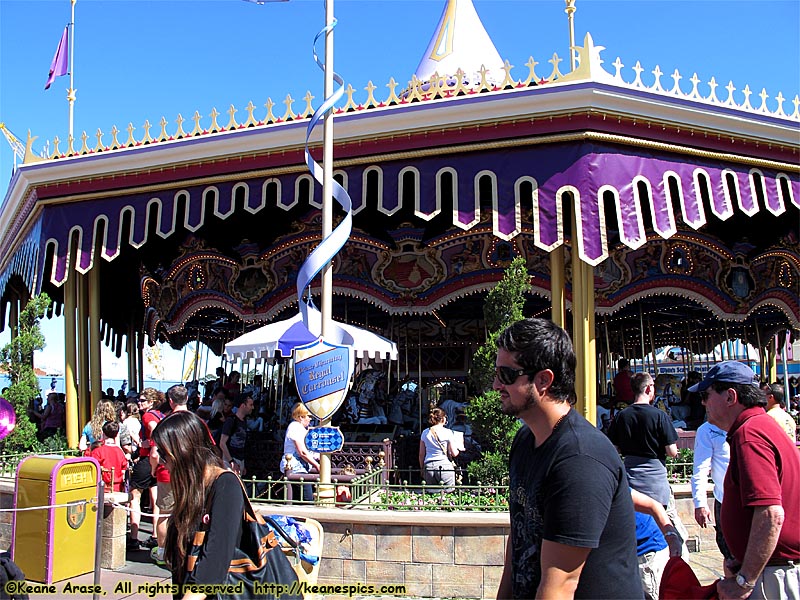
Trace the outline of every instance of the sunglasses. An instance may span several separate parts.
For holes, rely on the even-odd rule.
[[[506,366],[497,366],[495,370],[495,377],[504,385],[512,385],[521,375],[529,373],[529,371],[522,369],[517,369]]]

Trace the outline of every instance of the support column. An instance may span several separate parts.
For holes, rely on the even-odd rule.
[[[103,398],[102,377],[101,349],[100,302],[100,289],[99,262],[96,261],[87,278],[89,313],[89,354],[91,397],[92,407]],[[98,251],[95,256],[100,256]]]
[[[82,423],[88,422],[93,412],[90,395],[89,370],[88,310],[88,278],[84,275],[76,272],[77,302],[78,378],[78,393],[79,403],[82,408]]]
[[[572,249],[572,266],[573,330],[573,342],[577,358],[576,379],[576,393],[577,399],[576,408],[591,424],[596,424],[597,380],[597,361],[594,306],[594,268],[580,260],[576,243]]]
[[[767,382],[770,383],[777,381],[777,354],[776,350],[777,336],[773,336],[768,343],[768,378]]]
[[[552,305],[551,312],[551,318],[554,323],[563,328],[566,328],[565,305],[565,277],[564,254],[564,247],[561,246],[550,252],[550,269],[551,301]]]
[[[130,322],[126,336],[126,351],[128,359],[128,389],[136,389],[136,383],[138,379],[137,375],[136,360],[137,352],[136,354],[135,336],[133,324]],[[142,390],[136,390],[140,392]]]
[[[137,331],[136,337],[137,343],[137,353],[136,351],[137,359],[137,390],[141,391],[144,387],[144,352],[143,354],[145,334]]]
[[[10,338],[12,341],[18,336],[19,316],[19,299],[15,294],[11,296],[9,303],[9,318]]]
[[[70,448],[77,448],[79,443],[81,427],[84,422],[81,417],[78,399],[77,378],[77,355],[76,324],[77,288],[76,283],[77,273],[72,271],[67,273],[67,279],[64,285],[64,315],[65,337],[65,367],[66,429],[67,443]]]

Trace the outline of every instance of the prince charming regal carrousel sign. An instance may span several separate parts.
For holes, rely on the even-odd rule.
[[[300,399],[311,413],[321,421],[325,421],[337,411],[346,397],[353,368],[352,359],[352,348],[348,346],[333,344],[320,338],[314,342],[294,348],[294,369],[295,381]]]

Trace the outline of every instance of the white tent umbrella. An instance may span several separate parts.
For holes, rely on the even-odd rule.
[[[225,345],[224,353],[228,360],[255,358],[273,358],[279,353],[283,356],[288,356],[293,346],[310,341],[308,330],[315,337],[319,335],[321,328],[321,313],[309,305],[308,310],[309,328],[303,337],[302,318],[299,313],[290,319],[274,322],[240,336]],[[353,348],[356,358],[388,358],[394,360],[398,358],[397,347],[395,343],[373,332],[348,324],[334,321],[334,334],[325,338],[332,343],[348,345]]]

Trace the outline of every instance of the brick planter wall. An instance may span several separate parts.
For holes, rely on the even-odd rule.
[[[377,588],[384,585],[406,585],[406,596],[431,597],[494,598],[501,574],[509,526],[508,513],[408,511],[378,511],[300,506],[254,504],[261,513],[310,517],[320,522],[324,531],[324,542],[318,584],[375,585],[375,595],[381,595]],[[694,521],[692,500],[687,485],[674,487],[679,515],[689,532],[688,544],[690,551],[715,548],[713,528],[700,529]],[[11,548],[11,516],[10,512],[0,512],[0,548]],[[14,479],[2,479],[0,483],[0,507],[9,508],[13,506]]]

